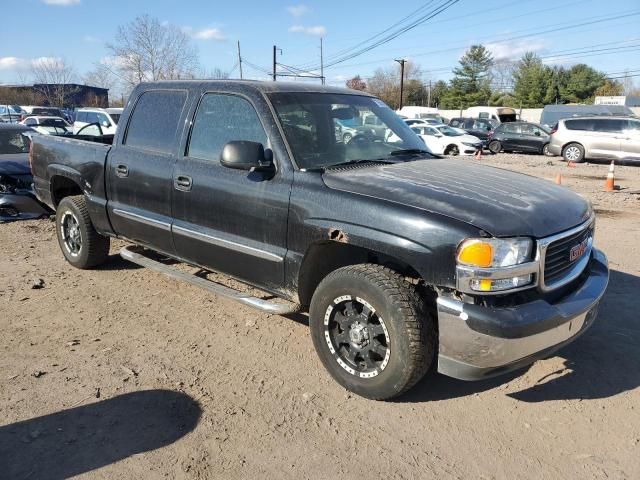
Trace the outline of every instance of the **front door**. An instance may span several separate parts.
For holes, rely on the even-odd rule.
[[[110,195],[107,209],[112,226],[117,234],[160,251],[173,254],[173,247],[170,228],[171,224],[172,173],[178,144],[182,132],[180,120],[185,113],[184,108],[187,98],[187,92],[182,90],[151,90],[143,93],[138,99],[126,127],[126,133],[117,137],[119,143],[109,153],[107,171],[108,191]]]
[[[546,143],[547,137],[546,133],[541,130],[540,128],[535,125],[529,124],[521,124],[521,145],[523,151],[540,152],[544,143]]]
[[[265,155],[273,154],[272,143],[251,101],[245,97],[231,94],[211,92],[203,95],[194,116],[189,139],[182,156],[177,160],[173,173],[173,237],[177,255],[184,259],[254,284],[277,290],[283,286],[289,199],[292,180],[291,170],[281,168],[282,158],[273,158],[278,170],[275,174],[230,169],[221,165],[219,156],[226,142],[241,140],[259,142],[265,147]]]

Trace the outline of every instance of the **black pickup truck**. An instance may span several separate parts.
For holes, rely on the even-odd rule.
[[[362,92],[301,84],[242,81],[180,81],[143,84],[134,89],[111,146],[72,139],[40,136],[34,139],[31,157],[35,188],[40,199],[57,210],[57,235],[63,254],[74,267],[90,268],[107,260],[110,236],[125,239],[134,244],[120,251],[125,258],[263,310],[280,314],[308,309],[311,336],[319,357],[330,374],[346,388],[371,399],[387,399],[405,392],[432,369],[459,379],[480,379],[522,367],[551,354],[586,330],[592,323],[609,278],[606,256],[593,247],[594,213],[589,203],[569,190],[551,182],[474,163],[435,157],[424,150],[424,144],[394,112],[378,99]],[[175,260],[233,277],[266,293],[264,297],[247,295],[175,267]],[[390,132],[385,136],[356,135],[347,142],[335,134],[338,124],[373,117]]]

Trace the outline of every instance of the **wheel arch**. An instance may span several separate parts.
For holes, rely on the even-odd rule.
[[[367,263],[382,265],[387,267],[408,278],[420,280],[421,276],[416,268],[410,264],[407,260],[380,250],[356,244],[346,243],[339,232],[340,239],[332,240],[318,241],[309,246],[303,258],[298,275],[297,289],[299,301],[303,305],[309,305],[314,292],[322,280],[333,271],[346,266]]]

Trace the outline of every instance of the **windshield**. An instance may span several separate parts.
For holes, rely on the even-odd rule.
[[[436,128],[443,134],[450,137],[461,136],[464,134],[448,126],[438,126],[434,128]]]
[[[0,154],[12,154],[29,153],[30,140],[29,137],[25,134],[25,130],[4,130],[0,130]]]
[[[109,113],[111,114],[109,114],[113,122],[117,125],[121,114]]]
[[[398,150],[406,150],[414,153],[425,150],[425,144],[410,129],[401,118],[381,101],[373,97],[345,94],[276,92],[269,95],[299,168],[312,169],[359,161],[398,161]]]

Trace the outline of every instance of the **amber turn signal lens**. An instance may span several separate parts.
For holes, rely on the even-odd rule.
[[[477,240],[471,240],[463,243],[459,249],[457,259],[460,264],[482,267],[487,267],[491,266],[493,257],[493,251],[492,246],[488,243]]]

